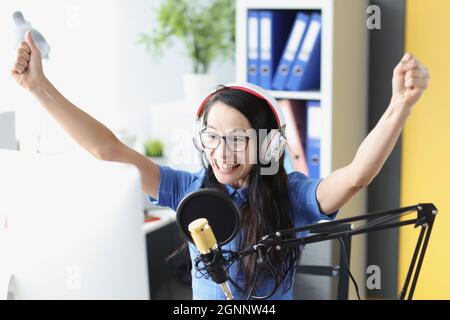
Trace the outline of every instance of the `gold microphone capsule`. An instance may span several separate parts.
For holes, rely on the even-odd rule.
[[[213,250],[217,249],[217,241],[213,232],[206,218],[200,218],[195,220],[188,225],[188,229],[198,250],[199,250],[201,254],[207,254]]]

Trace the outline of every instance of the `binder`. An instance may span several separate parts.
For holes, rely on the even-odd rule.
[[[320,66],[321,20],[321,15],[318,13],[312,13],[310,21],[304,39],[297,53],[297,56],[293,66],[286,85],[286,89],[294,91],[309,90],[320,89]]]
[[[305,146],[305,141],[306,113],[304,101],[292,100],[280,100],[279,103],[286,122],[286,137],[288,141],[288,146],[287,150],[289,151],[290,159],[290,163],[292,170],[301,172],[308,176],[308,169],[304,146]]]
[[[321,146],[321,136],[323,119],[322,118],[322,111],[320,101],[311,100],[306,102],[307,114],[307,132],[306,149],[307,163],[309,175],[309,178],[315,179],[320,178],[320,168]]]
[[[247,82],[259,85],[259,29],[259,11],[255,10],[249,10],[247,20]]]
[[[259,47],[260,51],[259,56],[259,85],[263,88],[268,90],[272,89],[272,80],[278,63],[281,57],[283,49],[292,27],[296,15],[294,11],[284,11],[280,10],[266,11],[260,11],[260,22],[259,26],[260,38]]]
[[[272,88],[278,90],[285,90],[286,81],[291,71],[292,64],[304,38],[305,32],[309,22],[309,15],[303,12],[298,12],[288,40],[285,46],[282,57],[278,65],[272,84]]]

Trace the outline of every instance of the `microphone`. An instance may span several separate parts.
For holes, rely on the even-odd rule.
[[[208,274],[215,283],[219,284],[227,300],[231,300],[234,299],[227,281],[228,277],[225,261],[217,243],[216,238],[206,218],[200,218],[193,221],[187,226],[195,245],[200,252],[201,259],[205,266]]]

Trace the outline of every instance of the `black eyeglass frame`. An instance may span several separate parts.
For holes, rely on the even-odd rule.
[[[213,150],[217,149],[220,145],[221,140],[223,139],[226,147],[231,151],[236,153],[238,152],[242,152],[246,151],[248,147],[248,143],[250,139],[250,137],[246,136],[241,136],[239,137],[245,138],[245,148],[242,150],[235,150],[231,148],[227,142],[227,138],[234,137],[232,136],[223,136],[213,132],[209,132],[205,131],[209,128],[205,128],[199,132],[199,139],[203,147],[207,149],[211,149]],[[202,134],[204,133],[208,133],[212,135],[214,135],[220,138],[219,142],[218,142],[216,147],[206,147],[202,139]]]

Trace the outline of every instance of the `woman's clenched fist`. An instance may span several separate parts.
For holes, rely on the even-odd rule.
[[[405,108],[410,109],[419,99],[425,90],[427,89],[430,77],[428,70],[421,62],[410,53],[406,53],[395,68],[393,73],[392,86],[393,90],[392,97],[392,101],[399,104]]]
[[[11,70],[11,74],[18,83],[27,90],[32,91],[43,81],[45,77],[43,72],[41,55],[39,50],[32,38],[30,30],[25,33],[25,41],[21,41],[18,47],[13,67]]]

